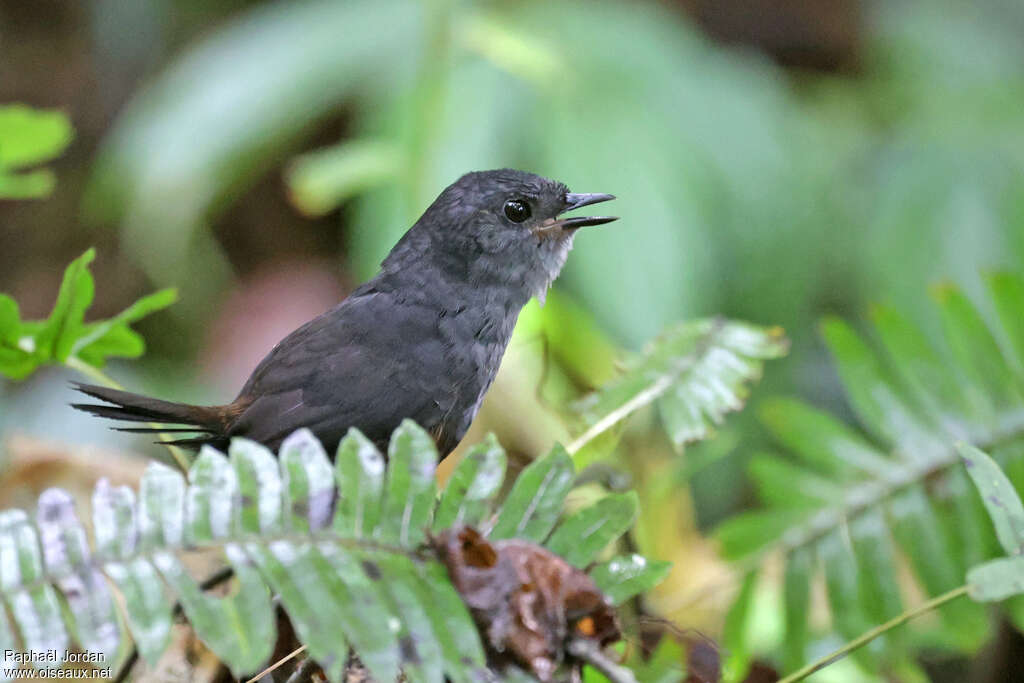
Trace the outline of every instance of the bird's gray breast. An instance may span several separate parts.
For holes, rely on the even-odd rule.
[[[451,402],[449,415],[452,431],[451,437],[457,442],[463,436],[479,410],[483,397],[495,378],[516,321],[519,309],[511,310],[501,303],[490,301],[476,292],[476,300],[484,299],[484,303],[473,306],[461,305],[441,311],[438,318],[438,331],[446,354],[447,376],[441,381],[447,381]]]

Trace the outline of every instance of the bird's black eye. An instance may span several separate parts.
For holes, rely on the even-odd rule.
[[[516,223],[520,223],[528,219],[531,215],[531,210],[529,205],[526,201],[519,199],[512,199],[505,202],[504,207],[505,216],[511,221]]]

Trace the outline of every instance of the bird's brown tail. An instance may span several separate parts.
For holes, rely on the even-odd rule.
[[[147,422],[182,426],[176,428],[150,427],[114,427],[119,431],[149,433],[186,432],[199,434],[195,437],[158,442],[196,448],[205,444],[217,445],[227,440],[224,408],[220,406],[198,406],[161,400],[125,391],[76,382],[74,387],[84,394],[113,405],[71,403],[72,407],[103,418],[133,422]]]

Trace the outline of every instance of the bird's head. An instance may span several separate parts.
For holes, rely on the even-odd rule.
[[[502,169],[468,173],[445,189],[395,248],[384,265],[393,259],[408,263],[404,251],[412,250],[439,267],[447,274],[465,280],[471,285],[508,287],[525,301],[530,295],[543,299],[548,287],[561,270],[578,228],[608,223],[618,218],[607,216],[563,216],[576,209],[613,199],[614,195],[571,193],[564,184],[522,171]]]

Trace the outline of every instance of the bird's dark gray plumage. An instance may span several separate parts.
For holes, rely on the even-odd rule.
[[[258,365],[234,401],[224,406],[190,406],[91,385],[78,385],[79,391],[113,405],[73,404],[78,408],[106,418],[180,425],[197,435],[174,442],[194,447],[207,444],[223,449],[232,436],[246,437],[276,449],[287,435],[303,426],[310,429],[331,453],[348,430],[354,426],[382,447],[403,418],[411,418],[434,436],[442,456],[447,455],[465,434],[495,376],[520,310],[532,296],[542,297],[563,266],[577,228],[611,222],[611,217],[559,217],[565,212],[615,197],[601,194],[573,194],[562,184],[523,171],[502,170],[468,173],[444,190],[383,261],[381,271],[337,306],[289,334]],[[147,431],[151,428],[131,428],[127,431]]]

